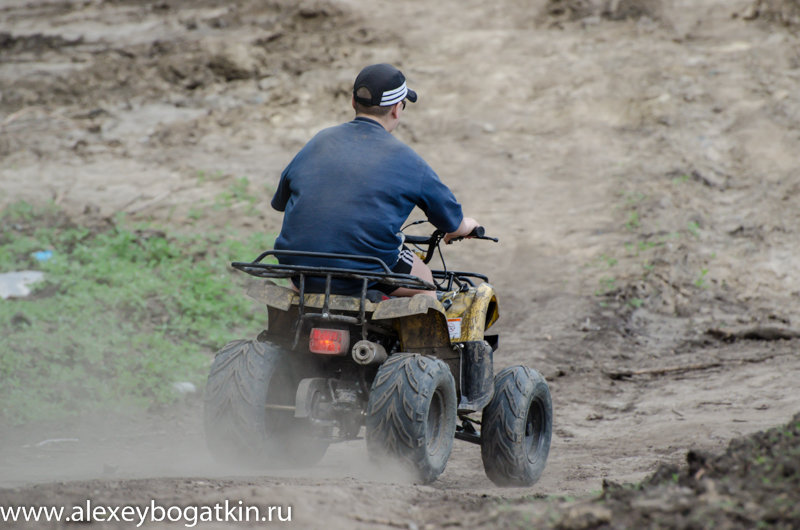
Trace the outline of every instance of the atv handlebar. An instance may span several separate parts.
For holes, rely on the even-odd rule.
[[[423,262],[427,264],[431,261],[436,250],[447,233],[437,229],[429,236],[421,236],[405,235],[405,242],[415,245],[427,245],[427,249]],[[460,236],[452,238],[447,244],[467,238],[490,240],[496,242],[500,241],[496,238],[485,236],[485,228],[482,226],[478,226],[466,236]]]
[[[485,236],[485,228],[482,226],[478,226],[471,232],[465,236],[459,236],[452,239],[449,241],[459,241],[466,238],[480,239],[489,240],[495,242],[499,242],[499,239],[493,237]]]

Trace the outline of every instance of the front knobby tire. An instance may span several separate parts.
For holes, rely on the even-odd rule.
[[[210,370],[204,397],[204,426],[207,444],[213,456],[222,462],[251,467],[292,467],[313,465],[324,455],[329,441],[313,436],[308,420],[295,418],[291,410],[266,409],[267,404],[291,407],[295,404],[295,392],[299,379],[294,372],[290,356],[271,343],[245,340],[237,340],[229,343],[218,352]]]
[[[504,370],[495,376],[495,394],[482,413],[481,452],[484,467],[487,477],[498,486],[521,487],[533,485],[540,477],[545,467],[551,443],[553,414],[551,397],[548,385],[542,376],[536,371],[523,366],[514,366]]]
[[[373,382],[369,397],[366,421],[366,439],[368,452],[372,461],[379,464],[388,460],[398,462],[423,483],[433,482],[444,470],[452,449],[456,425],[457,405],[454,379],[447,365],[438,359],[417,354],[393,354],[379,369]]]

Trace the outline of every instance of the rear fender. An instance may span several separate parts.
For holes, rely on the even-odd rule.
[[[392,320],[395,328],[399,334],[403,351],[409,351],[422,352],[437,348],[445,347],[449,351],[450,340],[448,335],[447,320],[444,309],[440,302],[431,296],[423,294],[417,294],[412,297],[402,297],[389,299],[378,303],[371,320]]]
[[[412,297],[393,298],[376,303],[365,301],[365,311],[373,321],[390,321],[398,333],[404,351],[412,351],[443,356],[452,355],[444,308],[439,301],[428,295],[418,294]],[[268,306],[269,310],[269,328],[279,334],[285,334],[294,327],[300,295],[294,290],[276,285],[268,281],[251,286],[246,294],[255,300]],[[359,312],[360,298],[342,295],[330,295],[329,308],[333,311],[344,311]],[[323,308],[325,294],[306,294],[304,298],[304,307]],[[443,346],[447,352],[441,351]]]

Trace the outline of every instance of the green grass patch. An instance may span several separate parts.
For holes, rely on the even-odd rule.
[[[266,314],[240,291],[246,276],[230,269],[230,261],[251,259],[273,245],[273,235],[216,233],[173,235],[152,225],[133,224],[122,219],[98,229],[72,225],[55,207],[36,208],[21,202],[0,213],[0,272],[41,269],[46,277],[28,298],[0,300],[0,420],[14,423],[107,409],[146,407],[168,403],[176,398],[171,384],[178,381],[203,382],[213,352],[231,339],[253,336],[265,325]],[[39,263],[32,253],[51,249],[53,258]]]

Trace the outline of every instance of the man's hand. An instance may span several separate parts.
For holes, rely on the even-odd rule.
[[[456,231],[446,234],[444,238],[444,243],[449,244],[452,239],[459,237],[466,237],[476,228],[481,225],[474,219],[468,217],[464,217],[461,222],[461,223]]]

